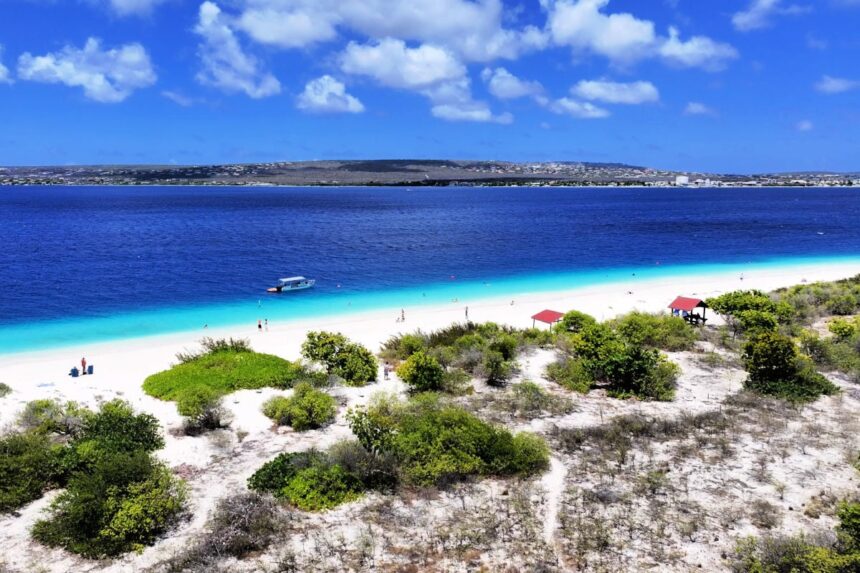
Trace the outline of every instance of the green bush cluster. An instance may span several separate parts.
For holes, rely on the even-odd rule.
[[[810,359],[800,354],[794,340],[790,337],[774,332],[762,332],[757,334],[743,345],[742,358],[749,375],[745,383],[745,388],[754,392],[798,402],[812,401],[822,395],[829,395],[836,392],[837,388],[823,376],[816,371]]]
[[[32,531],[34,538],[48,545],[58,547],[89,557],[113,556],[151,544],[174,523],[181,511],[185,499],[184,486],[150,453],[164,446],[156,418],[150,415],[135,413],[127,403],[117,400],[104,404],[98,412],[91,412],[72,403],[62,404],[41,400],[28,404],[20,418],[23,431],[5,436],[0,441],[0,507],[4,511],[13,510],[39,497],[50,488],[66,486],[49,507],[47,517],[37,522]]]
[[[827,544],[813,542],[802,535],[791,537],[783,537],[747,538],[738,543],[733,557],[732,570],[736,573],[848,573],[860,571],[860,503],[843,503],[837,513],[840,523],[836,530],[837,538],[835,543]]]
[[[8,395],[12,392],[12,388],[7,384],[2,382],[0,382],[0,398],[6,397]]]
[[[460,408],[443,403],[436,395],[423,394],[405,403],[392,396],[375,396],[367,407],[348,413],[349,425],[358,439],[339,442],[324,452],[312,451],[281,454],[258,469],[248,481],[249,489],[261,492],[268,492],[296,507],[308,511],[321,511],[357,499],[367,490],[387,490],[399,483],[424,486],[443,485],[472,476],[527,476],[546,469],[549,463],[549,449],[540,437],[524,433],[514,435],[506,430],[484,422]]]
[[[393,337],[383,345],[381,354],[385,359],[410,363],[403,372],[416,384],[409,383],[416,391],[435,390],[457,393],[462,391],[463,374],[482,378],[492,385],[501,386],[508,382],[516,370],[516,356],[519,349],[528,346],[547,345],[555,339],[553,334],[535,329],[519,330],[500,326],[494,323],[477,324],[469,322],[455,325],[427,334],[420,332]],[[440,381],[434,362],[442,368],[443,375]],[[422,378],[424,372],[430,377],[426,381]]]
[[[300,365],[273,355],[252,352],[240,341],[215,341],[204,339],[204,344],[211,349],[200,353],[186,355],[182,361],[168,370],[151,375],[144,381],[143,388],[147,394],[163,400],[176,401],[179,414],[193,418],[205,415],[207,410],[217,406],[219,399],[225,395],[241,389],[257,389],[267,387],[290,388],[296,381],[308,377]]]
[[[348,417],[351,429],[368,452],[392,456],[398,463],[400,479],[409,484],[426,485],[442,485],[474,475],[529,475],[547,468],[549,457],[547,446],[541,439],[529,434],[512,434],[506,430],[487,423],[458,407],[446,404],[435,395],[425,394],[405,403],[389,399],[376,401],[366,408],[351,411]]]
[[[827,327],[833,336],[827,337],[822,337],[814,330],[804,330],[800,335],[799,340],[801,348],[817,365],[826,370],[834,370],[845,373],[855,382],[860,383],[860,317],[856,317],[852,320],[840,318],[833,319]]]
[[[295,386],[292,397],[277,396],[270,399],[263,404],[263,413],[279,425],[289,426],[298,431],[319,428],[333,420],[337,409],[335,399],[328,394],[313,388],[309,383],[300,383]]]
[[[393,466],[384,458],[369,453],[355,440],[336,443],[326,452],[311,451],[281,454],[261,467],[249,478],[248,485],[251,490],[270,493],[296,507],[306,511],[322,511],[359,498],[365,490],[382,488],[392,485],[395,479]]]
[[[790,306],[794,311],[796,317],[808,323],[820,317],[833,316],[846,316],[860,312],[860,274],[852,278],[837,281],[798,285],[775,291],[773,295],[775,299]]]
[[[685,348],[692,344],[691,328],[680,319],[669,317],[653,317],[638,312],[603,324],[592,321],[584,321],[578,332],[566,335],[561,341],[562,357],[546,369],[548,378],[571,390],[585,393],[598,385],[604,386],[612,397],[635,397],[658,400],[671,400],[674,396],[675,384],[679,371],[678,367],[667,360],[655,347]]]
[[[664,314],[651,314],[640,312],[631,312],[610,322],[610,326],[629,344],[659,349],[667,351],[681,351],[690,350],[697,339],[696,331],[682,318]]]
[[[706,300],[708,306],[725,318],[728,325],[735,335],[742,334],[753,335],[757,333],[776,330],[780,324],[790,325],[797,315],[797,311],[789,302],[776,300],[767,294],[757,290],[731,292]]]
[[[376,359],[368,349],[361,345],[350,341],[342,334],[326,332],[309,332],[305,341],[302,346],[302,354],[307,360],[322,364],[328,374],[342,378],[348,385],[361,386],[376,380],[378,365]]]
[[[403,382],[409,386],[412,391],[419,392],[438,391],[442,390],[445,379],[445,370],[435,357],[426,354],[423,350],[418,350],[407,358],[397,369],[397,374]]]

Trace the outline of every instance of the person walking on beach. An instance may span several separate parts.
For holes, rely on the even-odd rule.
[[[385,361],[383,370],[384,376],[384,380],[389,380],[390,368],[389,362]]]
[[[87,373],[87,362],[85,357],[82,357],[81,361],[82,375],[86,375]]]
[[[469,320],[469,308],[467,305],[465,308],[465,318],[468,323]]]
[[[259,318],[258,320],[258,325],[257,323],[258,328],[258,332],[262,332],[262,322]]]
[[[267,317],[264,321],[265,331],[269,332],[268,331],[268,321]]]
[[[401,322],[405,322],[405,310],[403,309],[401,309]]]

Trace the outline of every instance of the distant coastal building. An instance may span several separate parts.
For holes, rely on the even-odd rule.
[[[687,186],[691,183],[690,182],[689,176],[683,175],[678,175],[675,179],[675,185],[678,186]]]

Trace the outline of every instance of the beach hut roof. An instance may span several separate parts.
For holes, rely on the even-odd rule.
[[[559,321],[564,317],[564,313],[559,312],[551,310],[544,310],[532,316],[532,319],[549,324],[553,324]]]
[[[700,299],[679,296],[667,307],[674,310],[680,310],[690,312],[699,307],[705,308],[708,306]]]

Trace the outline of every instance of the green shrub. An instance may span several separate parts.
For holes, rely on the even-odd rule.
[[[544,411],[551,411],[553,404],[558,398],[551,395],[545,390],[533,382],[529,381],[525,381],[511,386],[511,392],[513,399],[513,403],[516,407],[518,411],[527,414],[538,414]]]
[[[735,316],[742,311],[755,310],[775,314],[777,310],[775,302],[766,294],[758,290],[748,290],[746,291],[735,291],[724,294],[714,298],[707,299],[706,303],[709,307],[719,314],[725,316]]]
[[[858,325],[860,325],[860,320],[849,321],[844,319],[838,318],[829,322],[828,329],[838,341],[845,341],[854,337],[858,332]]]
[[[584,394],[590,392],[594,380],[588,369],[584,364],[582,360],[565,357],[552,363],[547,366],[547,378],[570,390]]]
[[[481,368],[482,373],[489,385],[499,387],[507,383],[513,375],[514,365],[509,361],[505,360],[504,355],[500,352],[492,350],[488,350],[484,352]]]
[[[62,404],[52,399],[39,399],[27,403],[18,418],[18,423],[23,430],[67,436],[74,436],[79,433],[85,422],[86,418],[90,413],[87,409],[83,408],[72,402]]]
[[[311,450],[303,452],[291,453],[282,453],[259,468],[248,480],[248,487],[253,490],[271,493],[276,493],[282,489],[288,480],[300,470],[322,463],[325,457],[319,452]]]
[[[211,353],[205,353],[162,372],[150,376],[144,381],[143,388],[148,395],[164,400],[177,401],[179,413],[188,416],[197,416],[216,399],[235,391],[243,389],[258,389],[266,387],[289,388],[298,380],[304,378],[305,374],[299,365],[272,355],[256,353],[248,350],[218,350]]]
[[[597,322],[595,318],[585,313],[574,310],[565,314],[557,327],[557,331],[575,333],[581,331],[585,326],[597,324]]]
[[[295,388],[292,397],[275,396],[263,404],[263,413],[279,425],[287,425],[298,431],[302,431],[321,427],[334,419],[336,412],[336,403],[334,397],[313,388],[309,383],[299,383]]]
[[[606,380],[609,374],[609,368],[612,362],[624,354],[625,344],[607,324],[594,324],[585,326],[581,331],[570,338],[570,344],[572,352],[581,362],[583,366],[595,380]]]
[[[642,398],[664,401],[669,401],[673,399],[675,391],[675,383],[680,370],[676,365],[668,361],[656,349],[630,346],[607,366],[607,378],[609,382],[609,394],[616,397],[623,397],[634,396]]]
[[[342,378],[348,384],[356,386],[362,386],[371,381],[376,380],[378,365],[376,360],[372,353],[363,346],[351,342],[341,334],[326,332],[309,332],[305,341],[302,346],[302,354],[308,360],[322,364],[328,373]]]
[[[612,326],[623,340],[629,344],[657,348],[669,351],[679,351],[691,349],[697,338],[696,331],[680,317],[668,315],[658,315],[639,312],[633,312],[612,321]]]
[[[361,496],[363,488],[359,480],[339,465],[314,466],[298,471],[286,484],[282,490],[280,495],[292,505],[306,511],[320,511],[332,508],[344,503],[356,500]]]
[[[312,451],[289,454],[282,454],[262,466],[249,480],[249,487],[255,490],[269,492],[295,506],[306,511],[318,511],[331,508],[359,497],[365,486],[358,477],[338,464],[334,463],[324,454]]]
[[[12,388],[7,384],[6,383],[0,382],[0,398],[6,397],[7,396],[12,392]]]
[[[740,327],[740,331],[748,335],[753,335],[759,332],[765,332],[777,330],[779,324],[776,315],[770,312],[758,310],[744,310],[737,313],[736,317]]]
[[[446,372],[435,358],[424,353],[424,351],[418,351],[412,355],[397,368],[397,376],[415,392],[436,391],[442,389]]]
[[[549,457],[545,445],[541,448],[542,440],[526,438],[515,439],[509,431],[490,425],[458,407],[441,405],[431,398],[416,401],[402,413],[397,423],[397,429],[391,440],[391,450],[400,463],[402,475],[407,482],[422,485],[441,485],[473,475],[527,475],[546,469]]]
[[[760,333],[744,344],[742,358],[749,375],[745,383],[745,388],[761,394],[774,396],[793,401],[803,402],[814,400],[818,397],[835,393],[838,389],[820,374],[816,372],[809,360],[799,355],[794,341],[790,338],[775,332]]]
[[[158,420],[150,414],[136,414],[129,404],[119,399],[103,404],[99,412],[88,416],[80,434],[71,442],[75,457],[79,464],[95,464],[101,459],[117,453],[141,452],[148,453],[164,447],[164,440],[161,434]]]
[[[31,431],[23,433],[13,433],[0,438],[0,513],[13,511],[41,497],[45,491],[63,485],[66,479],[65,454],[64,446],[54,443],[48,435],[40,432]]]
[[[826,307],[831,314],[844,316],[853,314],[857,310],[858,304],[858,298],[852,294],[842,294],[831,299],[827,302]]]
[[[845,545],[855,551],[860,551],[860,503],[854,502],[853,503],[845,502],[838,507],[837,516],[840,521],[837,531]]]
[[[327,452],[327,456],[330,463],[341,467],[353,475],[368,489],[389,489],[396,485],[398,472],[396,459],[389,453],[374,454],[363,447],[358,440],[341,440],[330,447]]]
[[[48,517],[37,522],[32,531],[34,538],[47,545],[64,548],[74,553],[93,558],[114,556],[150,545],[178,519],[185,500],[185,488],[181,481],[173,477],[169,470],[146,453],[140,450],[132,452],[114,452],[97,460],[87,471],[74,474],[64,491],[51,504]]]

